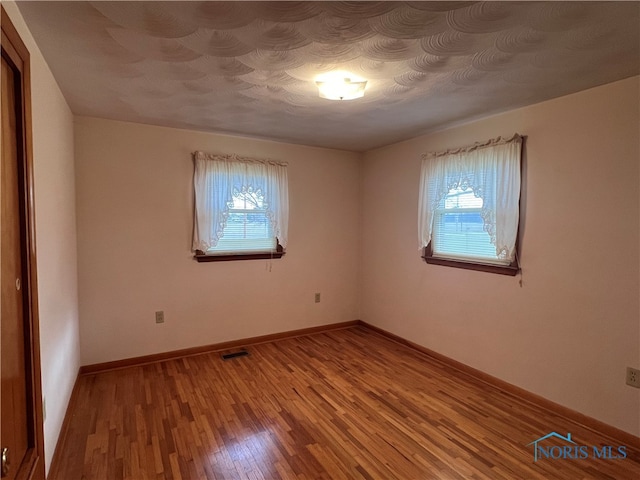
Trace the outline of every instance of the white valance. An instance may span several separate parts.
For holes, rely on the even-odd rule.
[[[441,200],[453,189],[471,189],[476,196],[483,199],[482,214],[485,229],[496,248],[496,256],[513,260],[518,229],[520,188],[520,169],[522,137],[516,133],[513,137],[505,139],[501,137],[466,147],[440,152],[423,154],[419,200],[419,212],[418,227],[420,248],[427,246],[431,240],[433,228],[434,213]]]
[[[282,247],[286,247],[288,228],[288,190],[287,163],[277,161],[244,157],[232,154],[224,155],[210,154],[197,151],[194,155],[195,169],[194,173],[195,213],[193,243],[193,250],[207,251],[210,247],[215,247],[222,235],[226,222],[234,190],[243,191],[250,189],[262,192],[267,215],[271,224],[272,231]]]

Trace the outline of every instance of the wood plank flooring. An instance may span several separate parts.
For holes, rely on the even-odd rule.
[[[640,453],[628,448],[626,458],[593,458],[592,446],[615,446],[614,441],[469,377],[462,377],[457,371],[421,353],[383,337],[363,326],[248,346],[251,355],[224,361],[218,352],[80,377],[75,405],[60,457],[49,478],[55,480],[104,479],[162,480],[177,479],[501,479],[640,479]],[[588,446],[589,458],[539,458],[535,463],[532,441],[554,431],[564,436],[569,432],[578,446]],[[553,438],[545,441],[546,450],[557,457],[567,443]]]

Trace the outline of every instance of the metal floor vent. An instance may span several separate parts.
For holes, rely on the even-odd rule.
[[[231,359],[233,358],[245,356],[249,355],[249,351],[243,350],[241,351],[235,352],[221,355],[222,359],[225,360]]]

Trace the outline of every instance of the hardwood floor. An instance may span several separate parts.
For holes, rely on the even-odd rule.
[[[626,448],[626,458],[594,458],[593,445],[602,453],[611,444],[615,455],[618,446],[614,441],[474,379],[462,376],[456,370],[404,345],[393,342],[362,326],[250,346],[250,355],[224,361],[218,352],[79,377],[75,402],[59,459],[48,478],[56,480],[97,479],[412,479],[635,479],[640,478],[640,452]],[[575,445],[553,437],[540,443],[554,457],[562,453],[589,458],[546,458],[542,453],[534,463],[533,441],[551,432],[570,436]]]

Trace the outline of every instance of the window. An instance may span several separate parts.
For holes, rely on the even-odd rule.
[[[194,238],[193,247],[198,261],[207,261],[270,258],[280,258],[285,252],[288,224],[288,196],[286,164],[229,155],[213,155],[196,152],[194,156],[195,164],[194,180],[195,198]]]
[[[229,202],[226,220],[222,235],[215,246],[209,248],[208,252],[226,254],[244,252],[250,252],[275,251],[277,244],[266,209],[263,191],[255,190],[251,187],[247,187],[242,190],[234,189],[231,202]]]
[[[522,137],[515,135],[510,139],[499,138],[465,148],[444,152],[427,154],[423,156],[419,202],[419,234],[420,246],[423,250],[426,263],[473,269],[511,275],[515,275],[519,269],[517,261],[517,242],[519,219],[520,172]]]
[[[482,261],[501,263],[510,263],[497,257],[495,247],[491,242],[490,236],[484,229],[484,223],[482,217],[482,209],[483,201],[481,197],[476,197],[472,190],[463,190],[459,188],[452,188],[440,202],[436,211],[432,238],[433,254],[438,257],[449,257],[463,260],[473,258]]]

